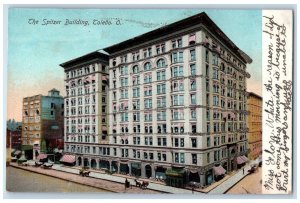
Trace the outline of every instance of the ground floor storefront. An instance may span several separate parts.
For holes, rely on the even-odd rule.
[[[204,167],[186,166],[182,165],[162,164],[157,163],[153,162],[145,162],[133,160],[117,159],[112,159],[108,157],[101,157],[81,155],[68,155],[73,157],[69,164],[76,166],[98,170],[103,170],[110,174],[117,174],[126,175],[137,178],[148,179],[159,181],[167,185],[174,187],[178,187],[183,188],[188,186],[198,188],[204,188],[210,185],[215,182],[222,180],[228,172],[236,170],[242,166],[241,163],[245,164],[245,160],[241,161],[241,158],[234,157],[230,159],[225,159],[217,163],[211,164]],[[236,161],[239,160],[239,163]]]

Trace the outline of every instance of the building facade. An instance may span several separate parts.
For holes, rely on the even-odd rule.
[[[247,104],[247,108],[249,112],[249,116],[247,118],[247,123],[249,130],[247,134],[248,139],[249,153],[248,155],[249,159],[254,160],[258,158],[262,153],[262,97],[252,92],[250,92],[248,97]]]
[[[22,128],[22,148],[25,152],[25,157],[36,159],[40,153],[50,153],[52,149],[59,148],[63,148],[63,121],[64,115],[63,98],[56,89],[53,89],[48,92],[48,96],[38,95],[30,97],[23,98],[23,105]]]
[[[22,131],[22,125],[21,125],[17,127],[13,130],[11,130],[7,129],[7,142],[6,146],[7,148],[12,147],[10,148],[19,150],[21,149],[22,141],[21,143]]]
[[[75,161],[77,165],[82,166],[94,167],[99,164],[98,156],[103,150],[101,146],[109,143],[108,132],[108,122],[107,118],[108,108],[108,57],[106,54],[98,52],[94,52],[84,56],[71,60],[60,65],[65,71],[65,96],[64,100],[65,106],[65,117],[64,122],[65,132],[64,136],[65,146],[64,148],[66,153],[76,156],[72,158],[63,158],[66,162]]]
[[[139,177],[165,179],[169,185],[180,186],[188,181],[198,182],[202,187],[207,186],[227,172],[234,170],[246,161],[247,149],[246,123],[247,105],[246,78],[250,77],[246,70],[247,63],[252,63],[251,59],[235,45],[205,13],[200,14],[187,18],[104,49],[109,55],[109,66],[105,75],[109,76],[106,100],[109,104],[106,108],[107,113],[105,118],[109,121],[106,127],[109,137],[104,141],[96,140],[88,144],[94,150],[78,153],[78,147],[83,146],[77,140],[80,135],[76,119],[72,122],[72,116],[65,116],[66,127],[65,144],[65,150],[76,154],[77,165],[107,170]],[[67,65],[63,65],[66,74],[74,74],[70,77],[66,75],[66,91],[72,91],[68,85],[70,81],[74,81],[74,102],[78,102],[77,88],[78,79],[84,79],[84,75],[76,76],[77,72],[91,66],[87,56],[72,60],[79,63],[69,70]],[[95,84],[97,88],[101,88],[100,77],[95,75],[96,79]],[[66,113],[73,108],[69,104],[65,103]],[[76,103],[73,110],[75,118],[79,107]],[[98,99],[95,106],[101,107],[102,103]],[[94,64],[96,73],[100,66]],[[65,100],[71,100],[73,96],[67,96]],[[96,120],[104,121],[100,115]],[[104,98],[99,91],[99,98]],[[102,136],[100,130],[98,138]],[[73,141],[69,141],[73,135]]]
[[[110,144],[112,148],[114,160],[125,173],[138,173],[143,177],[156,177],[158,172],[176,171],[176,168],[183,168],[187,173],[187,180],[199,182],[203,186],[210,184],[218,176],[225,172],[234,170],[246,161],[247,147],[246,104],[247,100],[246,83],[246,78],[251,76],[246,71],[246,64],[251,63],[251,59],[234,44],[210,19],[205,13],[196,15],[104,49],[110,56],[110,80],[109,103],[113,105],[109,110],[109,134],[111,135]]]

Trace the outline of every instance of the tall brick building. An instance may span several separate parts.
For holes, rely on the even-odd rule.
[[[63,149],[63,134],[64,130],[63,126],[64,110],[63,97],[58,93],[60,93],[57,89],[53,89],[48,92],[48,96],[36,95],[31,97],[27,97],[23,99],[23,106],[22,129],[22,148],[25,152],[25,157],[36,159],[40,153],[48,153],[52,149],[58,148]]]

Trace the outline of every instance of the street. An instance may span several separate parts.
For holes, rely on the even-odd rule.
[[[258,169],[255,173],[247,175],[247,176],[225,193],[228,194],[261,194],[262,192],[262,186],[260,181],[262,180],[262,168],[260,167],[258,167]]]
[[[98,192],[103,193],[107,191],[92,187],[86,186],[52,177],[35,173],[12,167],[6,167],[6,187],[7,191],[12,192]]]

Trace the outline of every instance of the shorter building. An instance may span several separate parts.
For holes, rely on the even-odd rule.
[[[247,123],[249,130],[247,134],[249,151],[248,156],[249,159],[252,160],[257,159],[262,153],[262,97],[252,92],[250,92],[248,97],[247,104],[247,108],[249,112],[249,114],[247,118]]]
[[[21,139],[22,131],[22,127],[21,125],[14,130],[14,131],[7,129],[7,135],[6,139],[7,141],[6,146],[7,148],[11,147],[13,149],[19,149],[17,150],[21,149]]]
[[[22,148],[25,152],[26,159],[36,159],[41,152],[46,153],[52,153],[55,148],[62,149],[64,144],[63,139],[64,129],[63,131],[64,103],[63,98],[58,90],[53,89],[48,92],[48,96],[36,95],[31,97],[27,97],[23,99],[23,105],[22,128]]]

